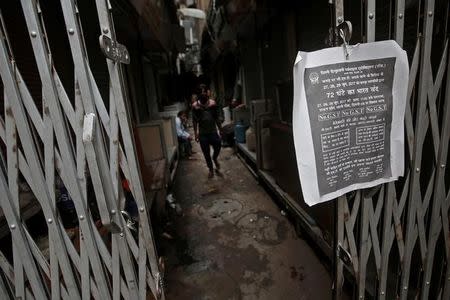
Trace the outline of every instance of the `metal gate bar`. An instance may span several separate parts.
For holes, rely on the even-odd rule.
[[[431,38],[433,23],[432,14],[434,10],[434,0],[427,0],[425,4],[426,11],[431,12],[431,16],[428,12],[424,18],[423,43],[420,68],[418,95],[416,111],[415,140],[412,157],[410,190],[405,241],[405,249],[404,258],[402,264],[402,270],[400,300],[407,299],[411,264],[411,256],[418,237],[422,243],[425,238],[423,229],[418,225],[417,221],[422,222],[424,220],[418,220],[417,212],[419,211],[419,205],[422,204],[420,185],[420,175],[423,145],[423,141],[426,131],[423,127],[424,118],[426,111],[426,105],[428,93],[428,77],[431,71],[431,67],[428,60],[431,54]],[[422,248],[421,254],[424,255]]]
[[[153,235],[150,226],[151,222],[149,217],[148,208],[146,207],[145,196],[137,158],[134,140],[124,99],[125,99],[121,88],[120,65],[108,59],[107,64],[111,80],[111,84],[113,88],[115,105],[116,105],[119,123],[126,154],[129,159],[130,169],[129,180],[131,184],[131,189],[138,206],[141,220],[140,237],[141,233],[146,244],[140,245],[140,248],[144,247],[146,249],[150,264],[151,274],[157,283],[160,279],[159,268],[157,264],[157,255],[155,251]],[[109,12],[110,6],[109,1],[101,0],[96,0],[97,10],[99,17],[100,30],[105,35],[115,40],[114,26]],[[156,286],[149,286],[157,294]],[[147,281],[143,278],[140,278],[143,282]],[[140,271],[141,276],[145,276]],[[164,294],[162,291],[162,296],[164,299]]]
[[[65,183],[74,202],[79,219],[80,228],[85,239],[90,259],[101,298],[109,299],[109,290],[105,275],[98,255],[96,243],[93,237],[92,228],[85,218],[90,218],[85,205],[85,201],[81,198],[82,192],[76,179],[76,169],[75,165],[69,144],[69,139],[58,103],[58,97],[48,57],[48,53],[49,49],[46,49],[42,32],[43,24],[40,24],[37,14],[37,8],[32,1],[22,0],[21,2],[27,24],[28,30],[31,34],[31,41],[36,59],[39,63],[37,64],[44,90],[43,98],[46,99],[50,114],[55,124],[59,124],[54,128],[58,146],[62,154],[63,163],[66,182]],[[61,269],[66,268],[69,262],[60,262]],[[63,249],[59,249],[62,253],[66,253]],[[43,206],[44,214],[46,209]]]

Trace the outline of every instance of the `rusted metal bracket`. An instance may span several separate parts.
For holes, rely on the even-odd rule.
[[[100,47],[102,51],[107,58],[119,63],[128,64],[130,63],[130,58],[129,53],[126,47],[123,45],[117,42],[112,40],[112,39],[105,35],[100,35],[99,39]]]

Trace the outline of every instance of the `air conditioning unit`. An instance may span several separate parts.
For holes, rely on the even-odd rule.
[[[249,106],[250,110],[250,123],[253,128],[259,115],[267,113],[272,113],[273,111],[273,104],[271,99],[260,99],[258,100],[253,100],[251,101]]]

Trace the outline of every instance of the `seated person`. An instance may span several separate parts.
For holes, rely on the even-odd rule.
[[[181,149],[180,154],[183,157],[188,157],[188,158],[193,154],[192,149],[191,141],[192,139],[191,135],[187,132],[185,125],[187,122],[187,116],[185,111],[180,111],[177,116],[176,119],[176,130],[179,144]]]

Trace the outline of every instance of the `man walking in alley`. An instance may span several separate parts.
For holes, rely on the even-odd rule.
[[[208,178],[214,177],[213,160],[217,171],[220,169],[220,164],[217,162],[221,147],[221,139],[218,133],[221,131],[221,121],[218,107],[215,101],[208,98],[208,89],[203,85],[200,87],[201,91],[199,94],[199,100],[193,104],[193,123],[195,136],[195,140],[200,143],[201,149],[205,158],[209,172]],[[213,155],[211,160],[210,146],[213,146]]]

